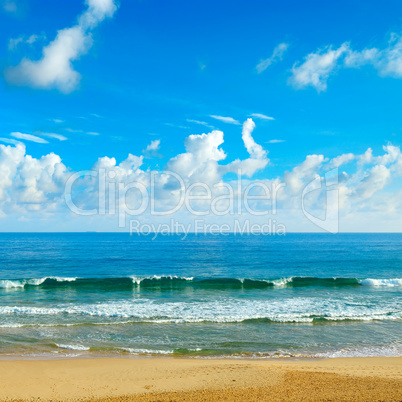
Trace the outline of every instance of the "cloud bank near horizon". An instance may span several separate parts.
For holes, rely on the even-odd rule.
[[[196,193],[203,195],[205,189],[199,187],[200,183],[210,189],[217,209],[224,210],[229,202],[228,195],[231,191],[234,196],[242,192],[246,186],[255,188],[249,193],[257,197],[251,204],[254,211],[262,211],[271,206],[272,200],[266,199],[261,184],[270,189],[279,188],[276,201],[279,216],[289,219],[300,219],[300,198],[308,183],[322,181],[331,169],[337,169],[337,189],[339,193],[340,216],[346,218],[360,214],[391,217],[402,208],[402,190],[387,190],[392,182],[402,176],[402,154],[399,147],[389,144],[385,146],[383,155],[374,156],[371,147],[362,155],[348,153],[329,159],[322,155],[307,155],[304,161],[279,177],[269,177],[269,172],[262,173],[269,164],[268,151],[255,142],[252,134],[256,126],[251,118],[243,122],[242,139],[249,156],[245,159],[236,159],[225,163],[227,155],[223,148],[224,136],[222,131],[214,130],[207,134],[191,135],[185,139],[185,152],[172,157],[161,172],[153,170],[144,166],[144,155],[137,156],[132,154],[118,164],[114,157],[100,157],[90,169],[97,175],[102,171],[106,178],[105,187],[121,185],[126,189],[133,183],[139,183],[147,193],[151,191],[151,175],[154,181],[153,190],[157,209],[169,209],[176,205],[182,190],[193,186]],[[76,173],[64,165],[60,156],[52,153],[36,158],[26,153],[25,144],[16,141],[15,145],[0,145],[0,213],[1,217],[24,216],[26,220],[33,216],[42,216],[49,220],[55,217],[75,215],[65,206],[64,193],[66,183],[70,177]],[[73,197],[76,205],[85,210],[96,208],[99,200],[99,184],[94,176],[80,175],[73,187]],[[318,187],[312,190],[305,200],[310,211],[319,211],[325,201],[326,189]],[[126,195],[130,208],[136,208],[140,201],[140,192],[129,190]],[[203,199],[195,202],[193,206],[196,211],[207,211],[211,206],[211,200]],[[173,215],[187,222],[197,218],[182,207]],[[209,219],[226,222],[235,219],[231,214],[220,216],[207,214]],[[158,151],[160,144],[156,139],[143,153]],[[155,219],[145,210],[138,218],[146,221]],[[242,211],[240,218],[254,217],[246,211]],[[105,217],[98,214],[90,219],[102,221]],[[86,217],[75,216],[76,222]],[[257,172],[259,177],[253,178]]]

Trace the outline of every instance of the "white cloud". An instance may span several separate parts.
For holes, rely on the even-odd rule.
[[[272,56],[264,60],[261,60],[259,64],[256,67],[258,73],[260,73],[266,70],[269,66],[278,61],[282,61],[284,53],[286,52],[289,46],[289,44],[285,43],[281,43],[277,46],[276,46],[273,52]]]
[[[331,73],[333,73],[337,66],[338,59],[345,55],[349,50],[349,43],[344,43],[337,49],[333,50],[331,46],[328,47],[315,53],[310,53],[302,64],[294,63],[292,70],[292,75],[289,81],[295,88],[304,88],[308,86],[314,86],[318,92],[326,90],[327,86],[327,81]]]
[[[51,121],[58,124],[63,123],[64,123],[64,120],[58,119],[48,119]]]
[[[28,211],[51,210],[62,202],[62,197],[63,187],[66,176],[66,168],[61,162],[60,157],[52,153],[37,159],[29,155],[25,155],[25,146],[19,143],[15,147],[0,145],[0,203],[3,211],[18,213],[23,210]]]
[[[258,171],[264,169],[268,165],[269,161],[267,157],[267,151],[265,151],[261,145],[257,144],[252,136],[252,133],[255,127],[255,124],[251,118],[248,118],[243,124],[242,135],[242,139],[245,146],[250,156],[251,157],[245,160],[236,160],[228,165],[230,171],[235,172],[241,170],[242,174],[251,177]]]
[[[355,155],[353,153],[349,153],[347,154],[343,154],[334,158],[330,161],[330,168],[337,168],[344,164],[348,163],[355,159]]]
[[[211,124],[210,126],[207,122],[191,119],[186,119],[187,122],[196,124],[205,126],[206,127],[211,129],[215,129],[214,128]]]
[[[171,127],[183,129],[188,129],[191,127],[186,126],[178,125],[171,123],[164,123],[164,125]]]
[[[194,135],[190,135],[185,141],[186,153],[175,156],[167,163],[167,168],[179,174],[187,181],[193,182],[198,180],[207,183],[218,183],[226,173],[236,173],[240,170],[243,175],[250,177],[257,171],[265,168],[269,161],[265,150],[253,140],[252,133],[255,126],[252,119],[248,119],[243,123],[242,138],[245,146],[251,158],[243,160],[237,159],[225,165],[218,163],[226,159],[227,155],[221,147],[224,141],[224,135],[222,131],[214,130],[208,134]]]
[[[8,138],[0,137],[0,142],[5,142],[3,143],[11,144],[15,145],[20,143],[21,142],[13,139]]]
[[[365,49],[359,52],[360,51],[355,51],[351,50],[346,56],[344,62],[344,63],[346,67],[357,68],[365,64],[369,64],[374,62],[378,57],[378,49],[373,48],[371,49]]]
[[[209,183],[219,181],[223,173],[220,168],[218,162],[226,158],[226,153],[219,147],[223,142],[223,131],[213,130],[211,133],[198,135],[193,134],[186,138],[185,143],[186,152],[178,155],[170,159],[167,165],[168,170],[172,171],[180,175],[186,182],[204,180],[205,183]]]
[[[255,123],[250,118],[245,121],[243,125],[242,136],[244,143],[248,152],[253,159],[266,159],[267,153],[262,147],[262,146],[256,143],[251,135],[255,127]]]
[[[60,134],[53,133],[49,133],[39,132],[38,134],[45,137],[57,139],[60,141],[64,141],[68,139],[68,138]]]
[[[154,151],[159,149],[160,144],[160,140],[154,140],[146,147],[146,151]]]
[[[97,132],[94,132],[90,131],[92,132],[87,132],[88,135],[97,136],[101,135]]]
[[[229,124],[240,125],[240,122],[231,117],[228,117],[216,115],[210,115],[210,117],[215,119]]]
[[[284,173],[284,180],[291,194],[298,194],[307,183],[315,178],[321,166],[325,160],[324,155],[308,155],[304,161],[299,165],[295,167],[292,171]]]
[[[4,11],[5,11],[9,13],[17,13],[18,9],[17,4],[15,1],[11,0],[3,0],[1,5]]]
[[[273,144],[277,143],[281,143],[285,142],[285,140],[279,139],[273,139],[266,142],[267,143]]]
[[[59,30],[55,39],[42,49],[43,56],[40,60],[34,61],[27,58],[23,58],[19,65],[6,69],[5,76],[8,82],[12,84],[26,86],[43,89],[51,89],[55,88],[64,93],[68,93],[76,89],[80,81],[81,76],[73,67],[72,62],[76,60],[81,56],[87,53],[93,42],[91,32],[96,26],[106,18],[112,17],[117,8],[113,0],[87,0],[88,9],[78,17],[78,24],[72,27]]]
[[[364,65],[371,65],[376,68],[381,76],[390,76],[396,78],[402,78],[402,37],[396,34],[392,34],[391,39],[388,46],[382,50],[375,48],[364,49],[361,51],[351,51],[345,59],[345,67],[358,68]]]
[[[23,37],[19,37],[17,38],[11,38],[9,39],[8,48],[10,50],[14,50],[19,44],[23,42]]]
[[[24,43],[30,45],[31,45],[39,40],[45,40],[47,36],[43,35],[36,35],[34,34],[25,39],[24,35],[16,38],[11,38],[9,39],[8,48],[10,50],[15,50],[18,46],[20,44]]]
[[[148,158],[156,157],[160,157],[158,151],[160,147],[160,140],[158,139],[151,141],[151,142],[143,151],[144,156]]]
[[[376,191],[382,190],[389,181],[391,177],[391,173],[385,166],[381,165],[376,165],[370,170],[368,174],[359,184],[356,189],[356,194],[362,199],[369,198],[373,196]]]
[[[38,143],[48,143],[48,141],[44,139],[34,135],[17,132],[12,132],[10,135],[18,139],[25,140]]]
[[[261,119],[266,120],[276,120],[272,117],[268,116],[264,114],[258,113],[252,113],[250,116],[252,117]]]
[[[359,68],[370,65],[376,69],[381,77],[385,77],[402,78],[402,38],[400,35],[393,33],[387,47],[382,49],[376,48],[366,48],[360,51],[352,49],[349,43],[345,42],[342,46],[335,50],[330,46],[322,50],[309,54],[301,65],[296,63],[292,69],[292,75],[288,81],[296,88],[304,88],[308,86],[313,86],[319,91],[324,91],[327,87],[327,81],[331,73],[341,68]]]
[[[402,154],[400,148],[391,144],[385,145],[381,154],[375,156],[370,148],[361,155],[346,153],[329,159],[322,155],[307,155],[303,161],[277,177],[270,178],[268,168],[264,173],[266,178],[252,179],[254,174],[268,166],[267,152],[253,139],[254,123],[250,118],[243,123],[242,138],[249,155],[247,159],[227,161],[231,155],[224,151],[224,135],[222,131],[214,130],[207,134],[191,135],[185,139],[185,152],[172,157],[167,163],[166,168],[156,172],[144,166],[145,157],[129,154],[127,158],[119,163],[112,157],[100,157],[90,169],[96,173],[105,168],[108,188],[117,188],[117,184],[127,185],[134,182],[142,184],[149,193],[151,175],[155,175],[155,195],[156,209],[166,209],[176,205],[182,189],[198,182],[204,183],[211,188],[213,198],[230,188],[235,196],[249,184],[263,183],[268,186],[286,184],[278,195],[276,220],[287,224],[289,229],[307,230],[301,209],[302,191],[314,180],[325,184],[324,177],[330,169],[349,163],[348,173],[340,172],[338,184],[340,208],[339,214],[345,223],[355,222],[351,230],[359,230],[362,216],[369,216],[373,223],[370,230],[375,230],[379,219],[385,214],[397,226],[402,220],[399,180],[402,176]],[[63,199],[64,185],[73,172],[68,170],[58,155],[50,154],[37,158],[27,154],[23,143],[5,138],[6,142],[15,142],[14,146],[0,145],[0,216],[28,217],[45,215],[50,222],[52,212],[63,218],[61,222],[71,222],[66,216],[74,217],[73,221],[80,222],[83,217],[70,215]],[[97,207],[99,198],[97,177],[83,175],[72,190],[75,204],[85,209]],[[318,186],[306,197],[305,206],[311,211],[322,211],[326,198],[326,188]],[[131,190],[127,195],[130,206],[138,205],[140,194]],[[187,213],[183,207],[173,217],[182,220],[195,218]],[[210,218],[213,223],[232,220],[233,216],[220,217],[213,214]],[[152,152],[160,148],[159,140],[154,140],[145,150]],[[196,208],[208,209],[210,200],[195,204]],[[256,201],[253,205],[258,208],[267,207],[266,201]],[[144,221],[155,219],[146,212],[139,218]],[[176,172],[183,182],[178,182],[168,171]],[[101,222],[107,217],[98,215],[90,218]],[[252,215],[242,214],[241,218],[253,219]],[[236,175],[241,173],[241,181]],[[110,187],[109,182],[116,185]],[[115,230],[117,226],[108,228]]]
[[[360,164],[362,165],[372,163],[373,159],[373,152],[371,148],[368,148],[363,155],[361,155],[358,157],[359,163]]]

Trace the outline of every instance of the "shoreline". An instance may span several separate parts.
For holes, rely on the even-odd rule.
[[[69,358],[46,360],[0,360],[0,400],[27,400],[31,399],[50,400],[99,400],[103,401],[152,400],[299,400],[304,398],[308,400],[320,399],[333,400],[402,400],[402,357],[331,358],[318,360],[250,359],[216,359],[141,357],[132,358]]]
[[[367,356],[355,357],[351,356],[343,357],[325,357],[303,356],[262,356],[226,355],[207,355],[163,354],[154,354],[114,353],[106,354],[108,353],[68,354],[61,352],[56,352],[52,354],[31,355],[27,354],[0,355],[0,362],[14,361],[44,361],[87,360],[111,360],[115,359],[128,360],[152,360],[156,359],[165,360],[185,360],[239,361],[253,361],[257,362],[272,361],[320,361],[330,359],[334,359],[345,358],[345,359],[378,357],[379,358],[398,358],[402,356]]]
[[[270,356],[220,355],[162,354],[108,353],[69,354],[61,352],[56,352],[51,354],[29,355],[20,354],[0,355],[0,362],[19,362],[40,361],[44,362],[57,361],[80,360],[188,360],[211,361],[266,362],[316,362],[328,360],[348,359],[402,359],[402,355],[388,356],[308,356]]]

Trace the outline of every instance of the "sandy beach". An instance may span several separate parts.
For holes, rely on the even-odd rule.
[[[0,400],[105,400],[116,401],[137,400],[141,401],[226,400],[350,400],[365,401],[369,400],[396,401],[402,399],[402,358],[344,358],[310,361],[271,360],[267,361],[247,360],[182,359],[178,358],[168,359],[153,358],[135,359],[80,359],[37,361],[0,361]]]

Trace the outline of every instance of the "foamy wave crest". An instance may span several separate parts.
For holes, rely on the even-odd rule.
[[[291,278],[283,278],[275,280],[272,281],[273,285],[279,287],[283,287],[287,285],[287,284],[292,282],[293,281],[293,277],[289,277]]]
[[[87,351],[91,348],[81,345],[70,345],[60,344],[56,344],[57,347],[61,349],[70,350]]]
[[[342,287],[359,287],[360,285],[373,286],[402,287],[402,279],[367,279],[332,277],[323,278],[317,277],[288,277],[272,279],[242,278],[201,277],[197,278],[172,275],[154,275],[152,276],[106,277],[94,278],[60,277],[52,276],[40,278],[26,279],[6,279],[0,280],[0,288],[11,289],[23,288],[31,286],[42,286],[59,288],[68,287],[75,287],[83,290],[88,289],[98,289],[106,292],[112,290],[129,290],[133,288],[162,289],[169,289],[184,290],[190,287],[196,289],[218,289],[222,290],[249,289],[264,289],[314,287],[333,287],[337,288]]]
[[[15,280],[0,280],[0,288],[6,289],[19,288],[23,288],[27,286],[39,286],[43,284],[47,281],[66,282],[72,282],[77,280],[79,278],[71,277],[44,277],[42,278],[23,279]]]
[[[162,276],[152,275],[154,276],[144,277],[139,277],[133,276],[129,277],[132,279],[133,284],[139,285],[143,282],[150,282],[154,283],[161,282],[173,282],[173,281],[177,282],[184,281],[182,282],[189,281],[193,281],[195,277],[183,277],[170,275],[166,276]]]
[[[364,286],[374,286],[381,287],[379,286],[392,287],[402,287],[402,280],[401,278],[387,279],[372,279],[368,278],[360,281],[360,284]]]
[[[22,288],[25,286],[25,282],[16,280],[1,280],[0,283],[0,288],[6,289],[17,288]]]

